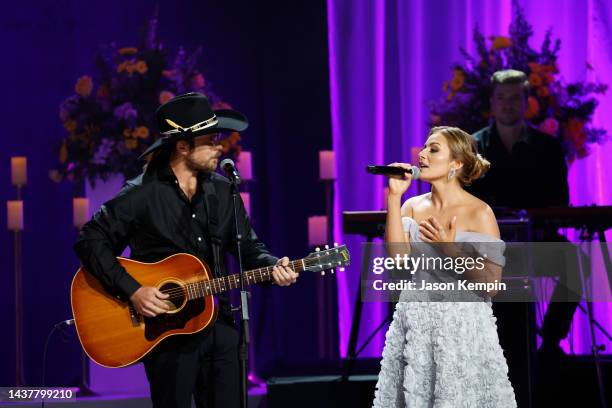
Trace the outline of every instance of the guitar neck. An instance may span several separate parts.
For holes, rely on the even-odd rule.
[[[217,294],[240,287],[240,273],[209,280],[201,280],[187,284],[185,287],[189,299],[194,299]],[[274,265],[242,272],[245,278],[245,286],[272,280],[272,272]],[[289,262],[289,267],[298,273],[304,271],[306,264],[304,259]]]

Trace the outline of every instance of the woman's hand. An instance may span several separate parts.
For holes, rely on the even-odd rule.
[[[435,242],[442,243],[455,242],[456,234],[456,221],[457,217],[453,216],[447,228],[445,228],[440,224],[435,217],[431,216],[419,223],[420,238],[425,242]]]
[[[389,195],[401,196],[406,192],[409,187],[411,183],[412,178],[412,174],[408,173],[405,173],[404,176],[389,176]],[[403,168],[407,170],[411,170],[411,165],[406,163],[392,163],[388,166]]]

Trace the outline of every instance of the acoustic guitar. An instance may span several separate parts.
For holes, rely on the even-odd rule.
[[[144,263],[119,257],[118,261],[141,285],[156,287],[162,292],[171,295],[164,301],[171,307],[169,311],[151,318],[140,315],[131,304],[109,294],[95,277],[81,267],[77,272],[71,284],[71,305],[79,339],[87,355],[98,364],[108,367],[123,367],[137,362],[168,336],[193,334],[202,330],[214,323],[219,308],[213,295],[240,287],[240,273],[213,279],[208,265],[192,255],[179,253],[155,263]],[[304,258],[290,262],[290,267],[297,272],[307,271],[320,272],[349,265],[350,257],[347,247],[343,245],[312,253]],[[245,286],[272,280],[273,265],[244,272]]]

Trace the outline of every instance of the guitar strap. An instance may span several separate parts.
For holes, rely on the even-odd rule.
[[[223,276],[223,272],[221,266],[221,245],[222,243],[219,232],[219,220],[218,216],[219,200],[217,196],[212,174],[210,174],[205,179],[203,183],[203,187],[205,198],[205,205],[207,213],[207,222],[210,238],[210,242],[212,250],[214,269],[214,275],[218,278]]]

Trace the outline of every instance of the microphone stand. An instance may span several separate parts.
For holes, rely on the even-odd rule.
[[[243,272],[241,249],[241,244],[242,236],[239,229],[237,208],[238,192],[238,188],[234,179],[230,177],[232,194],[234,217],[236,232],[237,257],[240,277],[240,303],[241,324],[240,337],[238,351],[240,370],[240,377],[241,407],[247,408],[248,404],[248,345],[250,341],[249,336],[249,312],[248,303],[249,293],[246,289],[245,282],[245,276]]]

